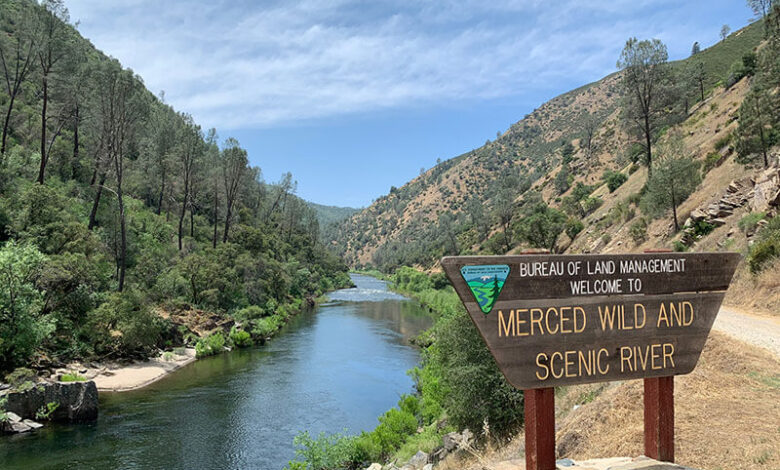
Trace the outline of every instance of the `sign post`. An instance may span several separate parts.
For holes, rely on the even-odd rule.
[[[525,391],[526,441],[526,463],[529,470],[555,469],[553,386],[645,378],[645,447],[647,455],[662,460],[673,460],[673,376],[691,372],[696,364],[739,260],[737,253],[646,253],[618,255],[546,255],[445,257],[440,263],[507,380],[514,386]]]

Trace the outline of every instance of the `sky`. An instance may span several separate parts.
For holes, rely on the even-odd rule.
[[[661,39],[668,47],[671,60],[687,57],[695,40],[705,47],[716,43],[723,24],[735,30],[749,23],[752,13],[741,0],[437,0],[355,1],[295,0],[273,1],[227,0],[65,0],[73,22],[96,47],[138,73],[154,94],[164,91],[165,100],[178,111],[190,113],[204,129],[215,127],[221,140],[235,136],[248,151],[251,164],[261,167],[265,181],[274,182],[289,170],[298,182],[298,196],[321,204],[360,207],[417,176],[421,169],[479,147],[548,99],[614,72],[620,51],[629,37]]]

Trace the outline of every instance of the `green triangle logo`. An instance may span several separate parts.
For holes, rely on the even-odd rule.
[[[488,265],[466,266],[461,267],[460,271],[463,278],[468,285],[483,314],[489,314],[498,298],[510,272],[509,265],[501,264],[503,265]]]

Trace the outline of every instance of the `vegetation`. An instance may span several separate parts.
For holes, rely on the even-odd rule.
[[[396,458],[407,458],[421,448],[430,450],[440,442],[442,435],[453,429],[481,429],[487,421],[494,436],[507,437],[522,424],[522,392],[515,389],[506,382],[452,287],[447,282],[441,282],[442,275],[430,276],[409,267],[400,267],[392,278],[394,288],[415,298],[435,313],[437,318],[433,327],[421,335],[417,342],[424,348],[422,365],[410,371],[416,383],[417,394],[413,396],[402,396],[396,408],[392,409],[379,418],[379,424],[373,431],[354,436],[320,434],[316,439],[304,432],[295,439],[297,459],[288,465],[287,469],[362,469],[373,463]]]
[[[4,0],[0,17],[1,104],[4,115],[0,162],[0,372],[30,364],[113,357],[143,357],[157,352],[162,347],[181,344],[182,336],[190,335],[159,315],[160,310],[201,309],[228,318],[253,305],[261,309],[263,317],[279,314],[279,324],[301,308],[303,300],[349,283],[345,265],[321,244],[317,213],[295,195],[295,182],[288,173],[276,183],[264,183],[259,168],[250,166],[247,153],[234,138],[220,141],[215,130],[203,131],[189,115],[178,113],[145,89],[140,78],[94,48],[69,24],[67,10],[61,1]],[[222,349],[217,335],[200,340],[200,356]],[[233,345],[247,345],[254,326],[250,323],[231,337]]]
[[[81,382],[86,381],[86,378],[77,373],[65,373],[67,374],[63,374],[60,378],[60,382]]]

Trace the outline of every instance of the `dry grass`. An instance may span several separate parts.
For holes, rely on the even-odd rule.
[[[752,274],[748,269],[744,268],[738,270],[728,291],[725,301],[727,305],[770,316],[780,317],[780,259],[778,259],[757,275]]]
[[[704,470],[767,470],[780,468],[780,361],[765,351],[737,341],[721,333],[713,332],[704,349],[699,364],[693,373],[675,379],[676,459],[679,463]],[[559,425],[557,434],[558,456],[579,459],[636,456],[643,453],[642,381],[570,387],[555,399]],[[523,437],[521,433],[506,445],[492,447],[483,452],[478,459],[466,454],[460,458],[452,457],[442,463],[442,470],[522,469]],[[594,393],[593,402],[583,404],[571,412],[573,406]]]

